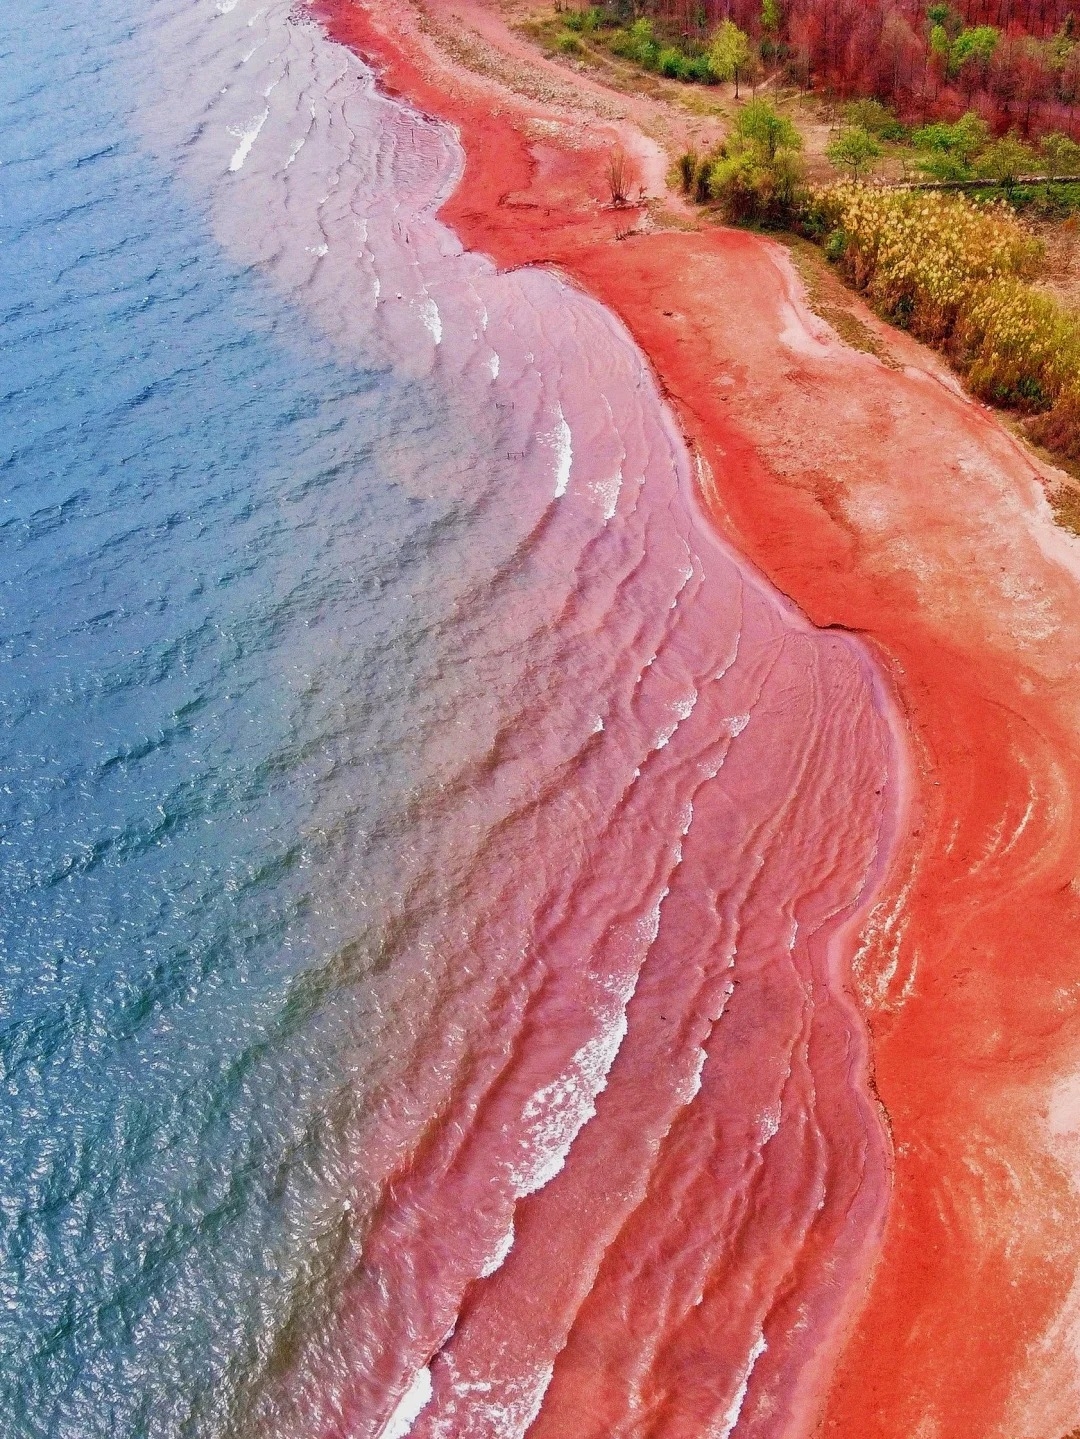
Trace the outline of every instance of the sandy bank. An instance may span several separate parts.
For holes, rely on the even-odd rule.
[[[824,1411],[823,1432],[859,1439],[1057,1439],[1080,1422],[1080,1199],[1080,1101],[1070,1074],[1080,1067],[1080,890],[1076,877],[1080,742],[1080,545],[1054,528],[1032,460],[919,348],[878,329],[897,368],[847,348],[809,311],[784,250],[741,232],[660,230],[626,236],[640,213],[604,209],[606,155],[619,142],[635,156],[646,189],[657,194],[664,163],[658,119],[635,103],[531,55],[484,6],[432,0],[426,33],[406,4],[327,3],[322,12],[333,34],[382,66],[387,87],[458,126],[468,159],[464,179],[442,213],[467,243],[505,265],[554,262],[621,316],[651,360],[711,478],[705,498],[719,527],[818,623],[863,632],[887,658],[905,707],[919,767],[919,792],[893,885],[874,916],[855,971],[874,1040],[877,1086],[891,1121],[897,1173],[887,1235],[866,1307],[841,1358]],[[485,76],[444,57],[448,34]]]

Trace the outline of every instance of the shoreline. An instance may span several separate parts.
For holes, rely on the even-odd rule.
[[[871,1036],[870,1070],[894,1134],[893,1196],[867,1305],[853,1323],[826,1405],[822,1432],[857,1435],[965,1436],[1024,1433],[1055,1439],[1080,1419],[1080,1392],[1047,1376],[1064,1349],[1039,1357],[1039,1341],[1064,1314],[1077,1260],[1066,1239],[1080,1215],[1075,1176],[1038,1127],[1054,1082],[1077,1060],[1080,1029],[1056,994],[1080,983],[1069,939],[1080,916],[1069,858],[1078,834],[1069,801],[1080,775],[1069,623],[1080,620],[1075,547],[1041,511],[1038,471],[1013,438],[946,379],[936,361],[903,335],[886,337],[897,371],[843,346],[807,308],[791,263],[776,244],[740,232],[663,230],[616,239],[635,209],[603,208],[603,155],[627,133],[620,119],[597,119],[588,147],[575,123],[504,94],[500,84],[452,72],[424,73],[407,33],[392,33],[405,8],[384,5],[379,23],[344,0],[325,0],[316,10],[333,37],[382,62],[384,89],[457,126],[466,156],[464,175],[439,212],[468,248],[489,252],[503,269],[531,263],[554,266],[619,316],[649,360],[693,452],[710,467],[712,494],[698,497],[718,531],[813,623],[864,635],[908,723],[912,794],[898,800],[897,847],[870,916],[853,916],[867,936],[852,977]],[[1043,939],[1036,994],[1008,992],[1015,957]],[[1010,885],[1023,895],[1022,914],[1003,914],[1001,895]],[[968,1321],[974,1311],[995,1334],[992,1353]],[[936,481],[952,487],[943,501],[921,491]],[[971,584],[966,611],[955,589]],[[965,999],[973,1012],[948,1021]]]

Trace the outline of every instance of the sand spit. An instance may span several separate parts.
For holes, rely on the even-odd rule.
[[[1080,895],[1075,794],[1080,793],[1080,544],[1054,527],[1037,465],[986,411],[963,396],[932,356],[867,317],[896,368],[846,347],[807,309],[800,283],[780,245],[736,231],[657,229],[645,211],[606,206],[605,158],[618,143],[633,157],[646,193],[658,194],[662,157],[648,103],[605,95],[593,81],[531,55],[492,7],[431,0],[422,15],[403,0],[366,6],[328,0],[321,11],[333,34],[380,64],[387,88],[457,125],[468,158],[463,182],[442,212],[466,243],[506,265],[553,263],[619,314],[651,360],[702,462],[703,496],[719,528],[818,624],[859,631],[877,646],[892,674],[909,724],[919,774],[900,861],[856,956],[856,982],[873,1035],[877,1087],[890,1119],[895,1159],[894,1191],[880,1263],[819,1413],[822,1433],[860,1439],[1058,1439],[1080,1423],[1080,1112],[1073,1075],[1080,1069]]]

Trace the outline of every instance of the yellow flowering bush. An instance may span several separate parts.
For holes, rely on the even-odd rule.
[[[1041,409],[1080,380],[1080,324],[1051,297],[1016,278],[1010,276],[980,287],[958,325],[957,332],[971,389],[989,399],[1023,408]]]
[[[812,219],[829,233],[828,251],[839,258],[853,286],[867,294],[881,311],[929,341],[941,342],[951,336],[958,318],[985,284],[1007,276],[1026,277],[1035,274],[1042,252],[1040,243],[1005,204],[976,205],[956,196],[935,192],[892,191],[846,181],[815,192],[811,204]]]
[[[1036,413],[1031,435],[1061,456],[1080,461],[1080,318],[1033,284],[1042,259],[1042,244],[1004,201],[984,205],[953,194],[882,189],[848,181],[814,191],[807,212],[808,224],[855,288],[866,295],[883,315],[946,350],[975,393],[993,402]]]

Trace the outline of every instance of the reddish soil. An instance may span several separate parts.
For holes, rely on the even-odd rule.
[[[656,148],[635,140],[627,121],[548,109],[443,57],[408,5],[325,0],[330,32],[381,66],[387,88],[457,125],[468,158],[463,182],[442,213],[467,244],[507,266],[552,262],[619,314],[647,354],[705,466],[705,499],[719,527],[818,624],[843,626],[868,636],[893,675],[912,733],[918,792],[898,867],[854,965],[873,1040],[877,1087],[892,1128],[896,1170],[886,1239],[867,1299],[822,1401],[821,1432],[850,1439],[1058,1439],[1080,1423],[1080,1201],[1080,1087],[1068,1077],[1080,1064],[1080,815],[1080,544],[1053,526],[1036,462],[921,349],[862,315],[894,363],[846,348],[810,311],[784,250],[764,239],[722,229],[659,230],[617,239],[643,212],[604,208],[606,156],[617,141],[640,159],[655,190]],[[435,21],[451,25],[452,6],[440,0],[428,7]],[[485,41],[497,45],[499,20],[493,13]]]

